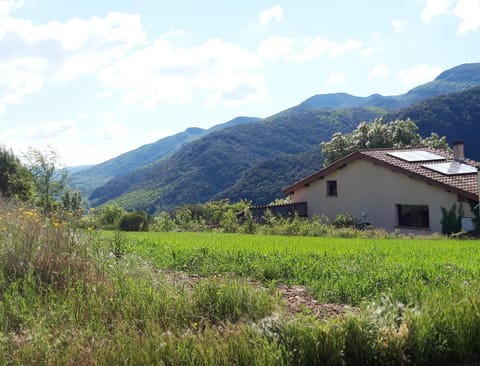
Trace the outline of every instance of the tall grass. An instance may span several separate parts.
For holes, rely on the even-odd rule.
[[[450,242],[424,242],[318,241],[308,242],[301,238],[291,241],[281,237],[157,235],[98,235],[91,231],[77,231],[68,222],[68,216],[46,218],[31,209],[0,201],[0,365],[346,365],[394,365],[474,362],[480,360],[480,301],[478,295],[478,250],[472,243]],[[273,284],[278,281],[308,285],[319,300],[337,299],[360,305],[361,312],[323,321],[307,315],[293,317],[285,311]],[[331,293],[319,284],[327,280]],[[203,276],[186,276],[183,271],[196,273]],[[413,301],[403,303],[398,300],[403,297]],[[402,291],[398,282],[407,280]],[[399,251],[396,255],[390,249],[389,244]],[[405,255],[415,247],[418,252]],[[172,267],[174,271],[159,270]]]

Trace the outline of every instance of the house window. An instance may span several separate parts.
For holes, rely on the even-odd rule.
[[[330,180],[326,182],[327,184],[327,196],[337,196],[337,181],[334,180]]]
[[[430,228],[429,221],[429,207],[426,205],[402,205],[398,204],[397,206],[398,226],[401,227],[426,228]]]

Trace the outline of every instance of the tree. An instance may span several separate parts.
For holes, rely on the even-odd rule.
[[[82,206],[82,197],[79,191],[74,191],[66,190],[62,196],[61,199],[61,203],[62,209],[66,211],[71,211],[69,212],[80,214]]]
[[[49,213],[58,206],[58,201],[66,191],[67,187],[68,171],[64,168],[59,168],[59,157],[56,151],[49,146],[46,150],[42,151],[32,148],[25,154],[25,159],[28,161],[27,165],[34,179],[36,198],[36,203],[42,208],[45,213]]]
[[[0,147],[0,192],[1,196],[9,198],[17,198],[26,201],[32,199],[33,185],[33,180],[31,175],[27,168],[23,166],[19,158],[15,156],[13,152],[4,147]]]
[[[99,214],[99,222],[102,227],[106,229],[116,229],[123,216],[127,213],[123,208],[116,204],[112,204],[108,205],[105,205],[101,210]]]
[[[135,211],[137,212],[126,213],[121,219],[119,223],[119,229],[123,231],[148,231],[148,227],[149,221],[148,215],[143,211]]]
[[[426,146],[445,149],[449,148],[445,137],[440,138],[437,134],[433,133],[428,137],[424,139],[417,133],[418,128],[412,120],[398,120],[387,123],[381,118],[377,118],[372,122],[361,122],[355,130],[347,134],[335,133],[330,141],[321,143],[321,148],[324,159],[324,166],[328,165],[341,158],[359,149],[374,148],[396,148],[418,146]]]

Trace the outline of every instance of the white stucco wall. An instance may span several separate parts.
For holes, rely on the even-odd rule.
[[[365,221],[370,222],[374,227],[383,228],[392,232],[398,225],[396,204],[417,205],[429,205],[429,213],[430,229],[425,232],[441,232],[441,207],[451,208],[458,198],[456,193],[449,192],[442,188],[430,185],[426,182],[411,178],[401,173],[394,172],[388,168],[363,160],[357,160],[323,178],[312,182],[309,186],[298,189],[291,196],[293,202],[307,201],[308,215],[310,219],[316,214],[325,214],[332,220],[339,214],[348,213],[357,218],[361,218],[364,212]],[[336,180],[338,196],[327,196],[327,180]],[[470,212],[468,203],[464,203],[463,207],[467,217]],[[415,231],[425,231],[416,229]]]

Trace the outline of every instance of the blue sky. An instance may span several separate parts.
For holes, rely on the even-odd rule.
[[[463,63],[480,62],[480,0],[370,0],[360,1],[288,0],[282,1],[158,0],[107,0],[97,1],[23,0],[0,0],[0,142],[20,155],[30,146],[41,149],[52,145],[67,166],[98,163],[140,146],[195,126],[205,128],[227,121],[239,115],[265,117],[297,104],[312,95],[341,91],[360,96],[376,93],[391,95],[403,93],[415,86],[431,80],[444,70]]]

